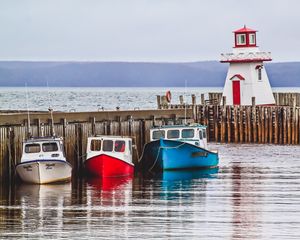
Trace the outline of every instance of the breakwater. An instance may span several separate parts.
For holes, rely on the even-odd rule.
[[[93,135],[113,135],[132,136],[134,144],[134,162],[136,163],[142,151],[144,144],[149,141],[149,129],[153,126],[158,126],[168,124],[182,124],[186,118],[188,123],[195,122],[208,126],[208,140],[217,142],[285,144],[300,144],[300,109],[298,102],[299,94],[283,93],[278,98],[278,103],[285,101],[286,105],[266,106],[255,106],[255,100],[252,106],[232,106],[220,105],[221,94],[212,92],[206,100],[201,95],[200,104],[194,96],[192,96],[192,104],[184,104],[184,98],[180,97],[180,104],[165,104],[158,95],[158,109],[146,110],[109,111],[87,112],[53,112],[53,122],[49,112],[30,112],[30,125],[27,112],[0,112],[0,177],[13,176],[16,163],[20,161],[22,150],[22,143],[29,131],[33,137],[48,136],[53,132],[58,136],[63,136],[65,143],[65,149],[68,161],[72,164],[74,171],[81,172],[85,158],[87,137]]]

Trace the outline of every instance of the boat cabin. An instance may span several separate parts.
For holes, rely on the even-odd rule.
[[[185,142],[198,146],[202,148],[207,149],[207,140],[206,127],[202,125],[198,124],[196,125],[182,125],[166,126],[162,126],[158,128],[156,128],[150,129],[150,141],[153,141],[158,140],[161,138],[165,139],[170,140]]]
[[[23,142],[23,151],[21,159],[21,162],[24,162],[36,160],[66,160],[64,151],[63,142],[62,138],[52,138],[46,137],[48,138],[32,138]]]
[[[111,156],[120,158],[126,161],[131,163],[132,161],[132,140],[133,139],[120,136],[97,136],[93,137],[89,137],[88,139],[87,148],[87,159],[103,154],[105,154]]]

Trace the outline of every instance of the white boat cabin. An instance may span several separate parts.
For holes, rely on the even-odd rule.
[[[88,139],[87,148],[87,159],[103,154],[105,154],[109,156],[115,157],[129,163],[132,163],[132,139],[130,138],[119,136],[97,136],[93,137],[89,137]]]
[[[23,142],[23,151],[21,159],[21,162],[24,162],[38,160],[61,160],[66,161],[63,144],[63,142],[62,138],[54,138],[56,137],[51,138],[47,137],[48,138],[32,138]]]
[[[202,148],[207,149],[207,138],[206,127],[201,125],[182,125],[178,126],[174,125],[175,126],[161,126],[160,128],[156,128],[150,129],[150,141],[153,141],[158,140],[161,138],[169,140],[184,142],[198,146]]]

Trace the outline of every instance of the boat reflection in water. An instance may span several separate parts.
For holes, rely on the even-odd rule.
[[[27,184],[23,183],[18,186],[17,187],[17,194],[20,198],[22,202],[30,204],[39,202],[41,204],[40,205],[44,203],[49,203],[49,199],[56,200],[57,203],[62,203],[71,197],[71,193],[72,187],[70,181],[69,183],[59,184],[47,184],[43,185],[37,184]],[[53,206],[53,202],[51,202],[51,206]]]
[[[127,205],[132,199],[132,184],[133,176],[125,176],[123,177],[113,177],[91,178],[87,179],[87,195],[88,201],[90,205],[114,206],[120,206]]]
[[[165,171],[156,176],[161,178],[162,182],[161,181],[162,191],[161,198],[167,200],[187,198],[193,198],[194,193],[197,192],[196,196],[197,195],[206,195],[206,189],[208,184],[211,179],[217,178],[217,174],[220,168],[216,167],[217,168],[187,170]]]
[[[48,184],[44,185],[34,184],[24,184],[18,185],[16,190],[17,197],[20,201],[20,212],[21,210],[20,219],[20,223],[21,223],[19,232],[31,232],[30,228],[31,229],[36,229],[35,236],[40,236],[55,229],[56,233],[62,236],[56,236],[56,238],[63,237],[64,221],[65,210],[66,212],[65,206],[71,204],[71,196],[72,188],[71,183],[66,183],[64,184]]]
[[[174,171],[166,170],[161,173],[162,175],[162,179],[165,181],[170,181],[185,180],[189,180],[203,178],[216,178],[219,168],[217,167],[213,168],[203,169],[183,170],[176,170]]]

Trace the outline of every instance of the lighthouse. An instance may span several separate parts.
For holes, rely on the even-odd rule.
[[[234,34],[234,44],[233,53],[221,54],[221,63],[229,63],[229,67],[223,91],[223,96],[226,96],[226,105],[252,105],[252,99],[254,96],[256,105],[275,105],[275,102],[269,80],[263,64],[266,61],[271,61],[271,52],[261,52],[257,46],[256,37],[257,31],[244,26],[244,27],[233,32]]]

